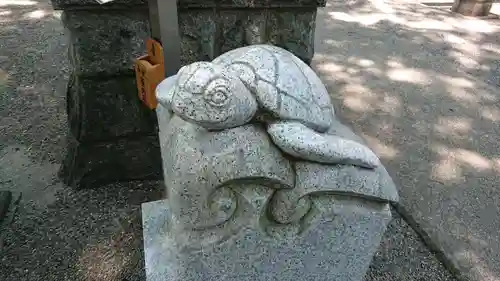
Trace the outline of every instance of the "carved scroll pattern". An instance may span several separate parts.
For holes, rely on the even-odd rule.
[[[245,233],[247,229],[260,229],[264,237],[271,239],[278,239],[292,236],[297,236],[311,226],[315,216],[312,211],[313,203],[308,194],[302,195],[291,189],[282,186],[278,183],[269,184],[269,180],[261,179],[243,179],[217,187],[206,199],[203,213],[211,216],[203,218],[206,223],[194,226],[190,229],[179,229],[179,235],[175,235],[177,243],[183,251],[196,253],[208,248],[216,247],[232,241]]]

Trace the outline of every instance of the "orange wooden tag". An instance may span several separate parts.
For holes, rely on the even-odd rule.
[[[148,55],[143,56],[138,58],[135,63],[136,81],[140,100],[151,109],[156,109],[157,103],[155,92],[158,84],[165,79],[165,75],[163,53],[161,46],[158,42],[150,38],[146,43]]]
[[[147,53],[149,56],[152,64],[154,65],[159,64],[163,65],[164,63],[163,50],[161,44],[157,41],[153,39],[148,39],[146,42]]]

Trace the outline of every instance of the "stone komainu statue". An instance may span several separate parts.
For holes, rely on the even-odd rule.
[[[156,259],[175,264],[182,260],[183,265],[164,274],[166,279],[193,280],[193,275],[226,280],[261,280],[271,280],[275,277],[281,280],[303,279],[312,273],[316,280],[361,280],[391,216],[388,202],[399,200],[391,179],[375,154],[351,131],[336,120],[327,90],[312,69],[288,51],[269,45],[254,45],[227,52],[211,62],[197,62],[181,68],[177,75],[167,79],[158,86],[157,95],[160,104],[157,110],[167,195],[167,209],[165,234],[169,242],[162,241],[164,251],[155,251]],[[233,267],[231,275],[221,277],[212,268],[221,268],[216,263],[226,259]],[[355,262],[360,268],[348,272],[332,273],[336,269],[340,270],[350,258],[346,255],[359,255]],[[256,262],[275,269],[267,275],[259,275],[256,270],[245,267]],[[291,267],[290,276],[279,274],[279,266]],[[195,273],[181,270],[188,264],[196,268]],[[299,264],[306,261],[308,270]]]

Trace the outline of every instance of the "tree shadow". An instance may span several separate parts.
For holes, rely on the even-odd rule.
[[[440,249],[454,266],[465,271],[472,280],[488,280],[492,275],[500,279],[500,257],[495,253],[500,249],[497,230],[500,226],[498,183],[500,176],[500,102],[499,80],[500,52],[500,21],[473,20],[453,15],[447,11],[408,2],[367,1],[352,8],[333,2],[319,12],[316,39],[316,55],[312,65],[327,85],[339,117],[365,138],[370,147],[381,157],[399,187],[401,206],[411,214],[418,225]],[[457,256],[462,251],[475,252],[476,261]]]

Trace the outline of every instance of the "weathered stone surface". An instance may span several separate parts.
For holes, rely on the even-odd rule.
[[[99,141],[103,141],[120,137],[135,135],[156,135],[157,129],[157,121],[154,113],[142,104],[138,98],[134,77],[124,77],[122,78],[114,78],[107,80],[100,80],[80,78],[72,78],[69,86],[67,100],[67,109],[70,127],[73,136],[80,142]]]
[[[217,56],[216,44],[218,44],[217,39],[216,40],[218,30],[217,25],[218,20],[217,15],[214,10],[196,10],[183,13],[179,13],[178,17],[179,21],[179,31],[181,39],[181,64],[184,65],[198,61],[203,61],[210,60]]]
[[[281,8],[294,7],[316,7],[325,6],[327,0],[182,0],[179,1],[180,7],[216,7],[214,6],[223,7],[244,7],[249,8],[272,7]]]
[[[395,192],[394,182],[386,169],[384,165],[380,165],[374,169],[379,175],[380,187],[380,191],[379,196],[391,201],[399,201],[397,194],[396,195],[397,197],[394,196]],[[352,130],[338,120],[338,119],[334,119],[331,127],[328,131],[327,134],[338,136],[361,144],[366,145],[366,142],[359,136],[355,134]],[[362,169],[358,171],[364,171]],[[387,196],[383,196],[384,193]]]
[[[312,7],[325,6],[326,2],[325,0],[250,0],[179,0],[178,4],[180,8],[209,8],[222,7],[224,8],[229,7],[250,8],[273,7]],[[52,0],[53,5],[56,9],[77,7],[80,6],[96,6],[100,4],[95,0]],[[101,5],[102,8],[121,6],[140,5],[145,5],[148,0],[114,0],[113,2],[105,5]]]
[[[168,124],[173,115],[173,113],[170,109],[165,107],[161,104],[158,104],[156,111],[157,116],[159,124]],[[159,127],[159,132],[158,130],[160,140],[165,138],[164,132],[165,133],[169,132],[168,131],[168,127]],[[163,156],[162,159],[164,158]]]
[[[228,70],[230,76],[242,81],[255,96],[261,109],[281,120],[296,120],[316,130],[323,132],[329,128],[332,120],[333,110],[328,93],[322,82],[312,70],[303,62],[291,53],[281,48],[270,45],[254,45],[236,49],[226,53],[213,60],[213,64],[222,66]],[[234,93],[241,95],[240,92]]]
[[[306,8],[305,9],[287,10],[282,11],[278,9],[260,10],[187,10],[179,14],[179,22],[181,38],[181,63],[187,64],[199,61],[213,60],[219,55],[236,48],[254,44],[270,43],[288,50],[300,58],[303,62],[310,63],[314,53],[313,43],[316,12],[316,8]]]
[[[326,165],[302,161],[293,163],[272,143],[262,125],[253,123],[220,131],[209,131],[197,122],[183,120],[178,114],[178,110],[170,111],[171,81],[162,86],[165,101],[157,109],[167,200],[143,204],[143,216],[146,275],[148,281],[164,280],[181,281],[216,280],[346,280],[361,281],[390,219],[389,202],[398,200],[394,184],[383,167],[365,169],[350,165]],[[177,90],[203,94],[207,82],[186,84],[191,77],[196,81],[205,80],[195,76],[219,73],[218,64],[197,63],[178,75],[173,97],[172,108],[176,107]],[[328,132],[339,135],[350,135],[351,131],[334,119],[339,128]],[[235,88],[227,92],[236,96],[243,90]],[[324,137],[340,139],[339,136],[325,134]],[[219,87],[225,83],[215,83]],[[218,81],[210,77],[209,81]]]
[[[362,280],[391,216],[388,204],[370,202],[343,196],[332,195],[314,200],[323,208],[311,221],[307,221],[309,226],[303,232],[297,233],[293,227],[282,227],[262,222],[262,205],[267,198],[264,187],[256,185],[238,186],[244,201],[243,210],[229,222],[235,226],[224,225],[217,228],[177,232],[168,201],[159,201],[143,204],[143,219],[146,275],[148,281],[180,280],[187,281],[216,280],[284,280],[288,281],[303,280],[325,281],[334,280]]]
[[[275,220],[283,224],[298,223],[315,207],[318,207],[311,196],[323,196],[329,193],[355,197],[360,198],[397,202],[399,198],[394,184],[384,168],[373,170],[364,169],[348,165],[325,165],[308,162],[295,162],[296,182],[294,189],[284,189],[276,191],[273,197],[271,212]]]
[[[243,125],[250,121],[257,111],[257,103],[255,98],[251,92],[240,78],[219,65],[207,62],[198,62],[182,67],[178,73],[174,93],[172,99],[172,110],[180,117],[186,120],[200,125],[207,129],[222,129],[231,128]],[[170,94],[166,93],[159,96],[167,96]],[[163,106],[169,106],[168,103]]]
[[[373,170],[361,168],[349,165],[328,165],[306,162],[297,162],[295,165],[295,170],[297,174],[297,180],[295,188],[304,190],[308,193],[312,193],[318,191],[330,191],[341,194],[344,193],[353,196],[368,198],[376,198],[387,201],[396,202],[399,200],[397,190],[391,178],[383,167],[378,168]]]
[[[155,91],[155,94],[158,102],[164,106],[166,108],[171,109],[171,104],[172,102],[176,84],[177,82],[177,75],[173,75],[163,80],[157,87]]]
[[[160,142],[162,153],[165,179],[168,197],[171,202],[170,208],[176,220],[187,228],[203,225],[215,225],[227,219],[228,213],[231,213],[236,206],[232,199],[235,195],[220,186],[243,180],[263,178],[262,185],[271,185],[280,184],[281,188],[291,188],[294,184],[294,176],[290,163],[282,156],[280,151],[271,143],[264,129],[253,124],[219,132],[210,132],[195,124],[187,122],[175,115],[166,124],[162,124],[160,131]],[[230,202],[224,206],[223,202]]]
[[[70,10],[64,12],[62,17],[64,25],[69,30],[70,46],[70,60],[76,75],[94,76],[111,75],[122,73],[132,74],[135,59],[145,53],[145,40],[149,38],[149,26],[147,10],[124,10],[119,12],[113,11],[78,10]]]
[[[119,6],[145,5],[147,4],[147,0],[115,0],[111,3],[108,3],[104,5],[99,4],[97,0],[51,0],[54,9],[62,9],[81,8],[81,6],[98,6],[102,8],[114,7]]]
[[[172,110],[184,120],[198,124],[207,129],[225,129],[240,126],[250,121],[257,111],[257,105],[264,115],[269,115],[278,120],[296,120],[320,132],[328,130],[333,118],[333,110],[327,90],[314,72],[304,63],[292,54],[283,49],[269,45],[253,45],[236,49],[220,56],[211,62],[198,62],[185,66],[179,71],[173,93],[170,89],[164,90],[162,85],[157,91],[166,91],[158,95],[164,106],[168,107],[171,99]]]
[[[371,168],[377,167],[380,163],[378,157],[367,147],[359,143],[343,138],[332,135],[324,134],[320,134],[297,122],[281,122],[269,125],[268,131],[274,143],[284,151],[293,156],[303,159],[321,163],[332,164],[348,164],[362,167]]]
[[[455,0],[451,9],[452,11],[466,16],[477,17],[485,17],[489,15],[493,4],[493,0]]]
[[[211,62],[197,62],[183,67],[177,75],[175,85],[172,77],[157,89],[160,102],[166,108],[171,108],[174,113],[181,118],[209,130],[221,130],[241,126],[249,122],[256,112],[258,101],[259,114],[256,119],[268,123],[268,131],[275,144],[288,154],[302,159],[329,164],[348,164],[369,168],[373,168],[379,165],[379,159],[369,148],[360,143],[334,135],[318,133],[328,130],[334,121],[333,109],[326,89],[319,78],[308,66],[286,50],[270,45],[253,45],[236,49],[219,56]],[[345,130],[341,123],[338,130]]]
[[[252,44],[272,43],[290,51],[308,64],[314,54],[313,45],[314,23],[316,13],[315,9],[295,12],[274,10],[231,10],[221,11],[203,10],[187,10],[179,14],[179,21],[181,40],[181,63],[186,64],[204,60],[211,60],[228,51],[240,47]],[[63,17],[64,24],[68,30],[71,45],[70,52],[70,58],[77,75],[110,75],[133,71],[133,60],[144,54],[145,46],[144,42],[149,36],[149,26],[147,9],[125,10],[118,12],[111,10],[68,10],[64,12]]]
[[[6,215],[9,209],[10,204],[12,199],[12,195],[10,191],[9,191],[4,190],[0,191],[0,222],[1,224]]]
[[[157,119],[159,124],[168,124],[173,114],[171,105],[177,79],[177,75],[169,77],[164,80],[157,86],[156,91],[156,95],[158,102],[156,110]],[[158,129],[160,139],[165,139],[165,136],[162,134],[166,131],[160,127]]]
[[[296,183],[293,189],[285,189],[277,190],[274,195],[270,211],[275,221],[285,224],[296,223],[300,223],[313,210],[319,206],[314,203],[314,197],[323,196],[327,194],[333,194],[349,196],[371,200],[398,201],[398,194],[393,182],[383,168],[378,170],[370,170],[348,165],[325,165],[308,162],[295,162]]]
[[[156,123],[150,112],[140,107],[136,98],[134,85],[126,81],[133,73],[134,60],[145,53],[145,42],[150,33],[147,4],[145,0],[116,0],[109,4],[99,5],[95,0],[53,0],[54,7],[64,10],[63,21],[68,32],[70,43],[69,57],[72,64],[75,81],[68,94],[68,111],[72,138],[76,138],[76,145],[69,149],[70,153],[68,159],[85,155],[85,159],[72,159],[67,166],[62,167],[62,171],[69,171],[76,166],[70,163],[100,162],[100,156],[96,159],[88,158],[82,151],[87,147],[99,146],[97,142],[107,144],[114,144],[117,138],[122,138],[123,147],[128,147],[126,138],[146,138],[154,132]],[[308,36],[314,33],[314,22],[317,5],[325,5],[324,1],[309,0],[235,1],[181,0],[179,4],[179,22],[181,41],[181,60],[184,65],[202,60],[210,60],[235,48],[252,44],[271,42],[289,49],[303,61],[308,62],[312,59],[312,39]],[[163,117],[170,116],[170,106],[164,106]],[[73,184],[84,176],[74,176]],[[307,30],[291,31],[296,28],[310,28]],[[280,30],[285,30],[290,34],[280,35]],[[129,147],[134,147],[133,139]],[[103,180],[105,175],[99,175]],[[72,173],[78,175],[80,171]]]
[[[316,9],[312,9],[310,10],[283,11],[277,10],[271,10],[269,14],[269,19],[267,23],[268,29],[268,43],[281,47],[293,53],[306,63],[309,65],[314,54],[314,39],[315,29]]]
[[[60,171],[60,175],[66,185],[76,188],[90,188],[109,183],[119,181],[126,181],[142,179],[152,179],[156,180],[161,178],[161,157],[158,142],[158,138],[154,136],[149,137],[121,138],[105,142],[89,143],[80,143],[70,136],[68,138],[68,145],[66,157]]]

